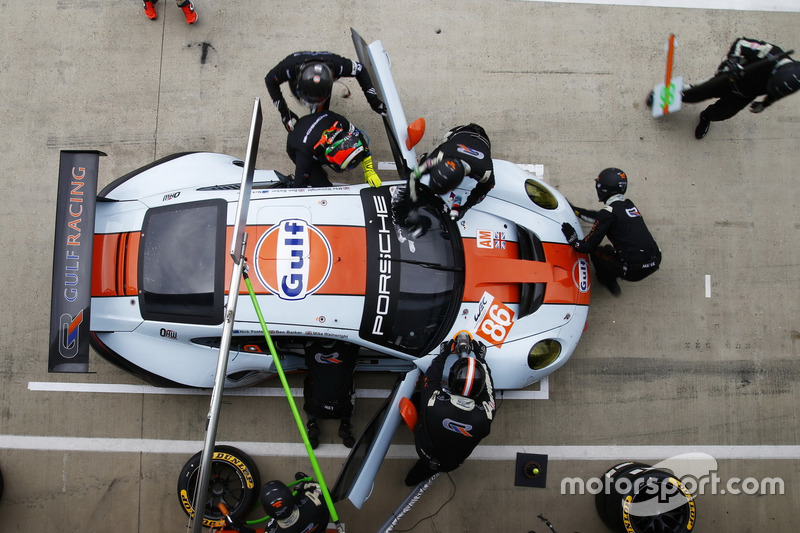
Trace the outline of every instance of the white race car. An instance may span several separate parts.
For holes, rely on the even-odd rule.
[[[249,274],[271,335],[288,371],[304,368],[302,344],[307,338],[336,339],[361,346],[361,369],[409,370],[416,359],[437,353],[439,342],[465,329],[489,346],[487,357],[498,389],[518,389],[534,383],[564,364],[574,349],[585,326],[589,300],[588,261],[565,243],[560,224],[566,220],[579,227],[570,208],[561,195],[511,163],[494,160],[497,186],[457,224],[445,214],[444,200],[419,186],[418,212],[428,220],[425,234],[414,237],[404,224],[409,205],[405,182],[386,183],[378,188],[361,185],[316,189],[288,189],[274,171],[256,171],[247,225]],[[225,302],[224,285],[232,265],[228,258],[241,169],[236,157],[196,152],[170,157],[113,183],[99,194],[95,224],[91,311],[92,344],[105,358],[155,384],[212,387],[217,362]],[[226,386],[250,385],[273,375],[274,370],[253,305],[242,297],[237,308]]]

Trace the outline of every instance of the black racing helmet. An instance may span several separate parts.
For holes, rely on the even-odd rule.
[[[439,195],[444,194],[454,189],[461,181],[465,175],[465,167],[461,160],[450,158],[445,158],[431,169],[430,174],[430,188],[434,193]]]
[[[323,103],[330,97],[334,80],[332,71],[328,65],[322,62],[309,62],[302,65],[300,69],[297,84],[297,96],[303,103],[311,107],[316,107]]]
[[[282,482],[275,480],[264,484],[261,490],[260,497],[262,505],[265,511],[269,516],[278,520],[283,520],[291,516],[296,508],[295,501],[291,490]]]
[[[771,101],[776,101],[800,89],[800,62],[793,61],[779,67],[769,78],[767,84],[767,94]]]
[[[604,202],[613,195],[625,193],[627,188],[627,176],[621,169],[613,168],[607,168],[600,172],[596,179],[596,190],[599,201]]]
[[[476,398],[483,390],[485,386],[485,377],[483,369],[475,357],[468,356],[460,358],[454,362],[451,368],[448,383],[451,394],[473,398]]]

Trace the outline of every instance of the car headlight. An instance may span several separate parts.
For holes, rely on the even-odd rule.
[[[528,357],[528,366],[534,370],[540,370],[546,367],[555,361],[561,352],[561,345],[557,340],[551,339],[546,339],[536,343],[529,352]]]
[[[556,209],[558,206],[558,201],[554,195],[550,191],[537,181],[532,179],[527,179],[525,183],[525,187],[528,197],[538,206],[545,209],[552,210]]]

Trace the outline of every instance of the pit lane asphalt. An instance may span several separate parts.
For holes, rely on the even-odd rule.
[[[269,105],[262,77],[278,60],[299,49],[326,49],[354,58],[349,27],[387,47],[408,118],[425,116],[429,128],[421,148],[428,151],[449,127],[474,120],[487,128],[496,158],[543,166],[545,178],[577,205],[596,207],[592,179],[602,167],[619,166],[630,176],[629,196],[637,203],[665,256],[660,272],[639,284],[623,283],[619,299],[595,287],[587,332],[572,359],[549,379],[548,399],[504,399],[490,435],[452,479],[440,478],[399,526],[402,530],[438,510],[456,489],[453,500],[413,531],[546,531],[540,513],[559,531],[603,532],[591,494],[562,494],[562,480],[595,478],[624,458],[655,463],[681,453],[703,452],[715,458],[721,480],[781,478],[783,495],[704,494],[697,497],[697,531],[794,531],[800,496],[798,437],[800,248],[797,182],[800,96],[789,97],[757,116],[746,112],[713,127],[702,142],[692,138],[701,105],[655,121],[644,106],[645,95],[664,77],[666,39],[671,32],[678,36],[674,73],[694,82],[709,76],[736,37],[749,36],[798,50],[800,13],[788,13],[503,1],[319,3],[298,8],[295,2],[196,1],[200,22],[190,27],[170,0],[157,3],[158,21],[145,19],[138,0],[32,3],[0,2],[0,75],[4,202],[0,270],[2,280],[0,461],[6,487],[0,505],[0,530],[13,531],[42,527],[101,532],[178,531],[187,524],[175,492],[178,472],[193,450],[200,450],[208,404],[207,396],[83,391],[39,390],[30,383],[141,385],[94,354],[89,375],[47,374],[50,277],[59,150],[101,149],[100,187],[131,170],[177,151],[206,150],[244,156],[253,97],[263,98],[265,119],[257,167],[292,172],[278,115]],[[289,478],[310,466],[292,445],[295,428],[281,397],[226,397],[218,437],[252,453],[264,479]],[[348,531],[374,531],[407,493],[401,481],[413,461],[412,436],[401,427],[371,497],[360,511],[345,503],[336,507]],[[370,133],[376,161],[391,161],[381,124],[353,83],[349,100],[335,96],[333,107]],[[514,455],[519,451],[551,455],[545,489],[514,487]],[[332,483],[346,453],[326,424],[320,454],[323,471]],[[359,398],[354,426],[362,429],[381,400]],[[369,390],[389,387],[391,377],[361,375],[356,386]]]

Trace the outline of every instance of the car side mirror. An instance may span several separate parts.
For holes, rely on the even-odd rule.
[[[410,150],[419,143],[423,136],[425,131],[425,118],[420,117],[409,125],[407,129],[408,136],[406,140],[406,146],[408,150]]]

